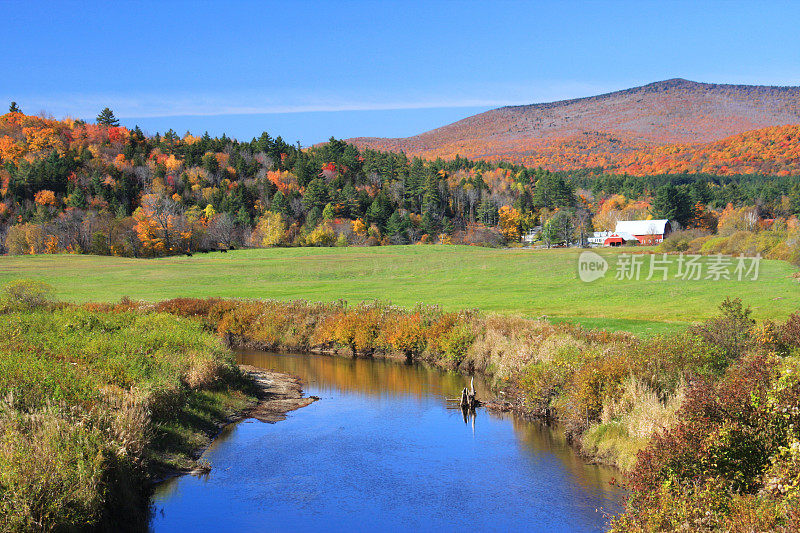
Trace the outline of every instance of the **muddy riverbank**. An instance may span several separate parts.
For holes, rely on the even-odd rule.
[[[249,365],[239,365],[242,371],[256,386],[258,402],[242,414],[240,418],[254,418],[262,422],[273,423],[285,420],[287,413],[307,406],[320,398],[314,396],[304,397],[302,382],[299,377],[290,374],[259,368]]]

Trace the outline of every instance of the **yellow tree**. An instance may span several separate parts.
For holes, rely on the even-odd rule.
[[[207,223],[211,221],[216,215],[217,214],[212,204],[208,203],[203,211],[203,215],[207,222]]]
[[[35,193],[34,198],[35,203],[42,206],[55,206],[57,202],[56,196],[53,191],[47,190],[41,190]]]
[[[363,238],[367,236],[367,228],[362,219],[358,219],[353,222],[353,230],[355,234],[359,237]]]
[[[64,154],[65,150],[63,141],[57,131],[52,127],[27,127],[22,129],[25,136],[30,152],[48,152],[54,150],[58,151],[60,154]]]
[[[259,220],[255,230],[256,236],[255,240],[259,246],[265,247],[276,246],[282,242],[286,228],[286,225],[281,214],[269,211],[266,211]]]
[[[519,211],[510,206],[507,205],[500,208],[498,215],[499,217],[499,228],[505,239],[512,242],[519,241],[520,237],[520,224],[522,220],[522,217]]]

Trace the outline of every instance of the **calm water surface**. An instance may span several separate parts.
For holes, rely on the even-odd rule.
[[[560,434],[542,425],[479,409],[475,417],[465,419],[460,410],[447,409],[444,398],[456,397],[465,383],[464,376],[390,362],[305,355],[278,355],[259,352],[241,352],[241,362],[296,374],[303,379],[306,395],[318,395],[322,400],[288,415],[287,421],[271,424],[248,420],[229,427],[203,456],[214,465],[211,474],[203,478],[184,476],[160,485],[154,497],[153,532],[204,531],[456,531],[603,531],[607,513],[619,512],[624,493],[609,484],[613,471],[584,463],[567,445]],[[479,397],[486,397],[484,384],[475,379]]]

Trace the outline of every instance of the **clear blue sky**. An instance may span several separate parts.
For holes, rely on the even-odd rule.
[[[707,82],[800,85],[800,2],[684,2],[680,1],[582,2],[386,2],[279,2],[49,2],[0,0],[0,30],[4,50],[0,58],[0,100],[16,100],[25,112],[93,118],[102,107],[110,106],[126,125],[140,124],[146,130],[206,131],[248,139],[264,130],[307,145],[330,137],[411,135],[499,105],[533,103],[595,94],[675,77]]]

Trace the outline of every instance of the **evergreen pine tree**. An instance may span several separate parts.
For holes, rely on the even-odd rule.
[[[86,199],[85,195],[83,191],[80,187],[76,187],[73,192],[69,195],[67,204],[71,207],[78,208],[78,209],[85,208],[86,204]]]
[[[437,235],[439,227],[438,221],[427,211],[422,215],[421,224],[421,229],[425,234],[432,235]]]
[[[236,223],[241,226],[247,226],[251,225],[251,219],[249,213],[245,207],[241,207],[236,214]]]
[[[322,213],[319,207],[313,207],[308,213],[306,217],[306,226],[310,229],[316,227],[320,221],[322,217]]]
[[[274,212],[282,213],[286,217],[287,213],[288,202],[284,194],[280,190],[275,192],[271,201],[270,210]]]
[[[442,219],[442,231],[448,235],[452,235],[455,230],[455,225],[452,219],[446,216]]]
[[[386,224],[386,229],[385,234],[391,237],[398,234],[403,230],[403,219],[399,212],[400,211],[395,211],[388,220]]]
[[[655,218],[664,219],[675,221],[684,226],[694,217],[694,208],[692,200],[689,194],[683,188],[671,184],[667,184],[659,188],[652,203],[652,213]]]
[[[112,127],[119,126],[119,120],[115,116],[113,112],[110,108],[106,107],[100,112],[96,118],[96,123],[103,126]]]
[[[496,224],[498,219],[498,209],[494,202],[486,195],[478,207],[477,214],[478,220],[486,226],[491,226]]]
[[[322,208],[327,204],[329,199],[328,190],[323,180],[318,178],[311,181],[306,188],[302,201],[303,205],[308,209],[315,207]]]

